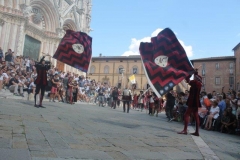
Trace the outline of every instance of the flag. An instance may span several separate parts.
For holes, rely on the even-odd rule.
[[[92,38],[85,33],[81,32],[75,32],[71,30],[67,30],[65,35],[62,39],[53,57],[54,58],[62,62],[71,66],[84,72],[87,72],[89,67],[90,62],[92,57]]]
[[[187,56],[185,51],[179,42],[177,38],[173,32],[168,27],[162,31],[155,37],[152,37],[150,43],[145,43],[141,42],[139,49],[143,65],[144,70],[149,84],[153,90],[157,95],[159,97],[165,94],[186,77],[192,75],[195,71]]]
[[[129,81],[133,84],[137,83],[136,82],[135,75],[133,75],[129,77]]]

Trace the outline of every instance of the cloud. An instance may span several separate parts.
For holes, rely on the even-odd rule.
[[[141,39],[137,40],[139,39],[133,38],[131,39],[131,43],[129,47],[129,50],[123,53],[122,56],[137,55],[141,54],[139,52],[139,47],[141,42],[150,42],[151,38],[152,37],[157,36],[158,33],[164,29],[159,28],[157,29],[153,32],[152,32],[151,36],[147,37],[145,37]],[[192,46],[188,45],[184,45],[186,44],[181,40],[179,40],[180,44],[182,45],[186,52],[188,57],[192,57],[193,55],[193,53]]]

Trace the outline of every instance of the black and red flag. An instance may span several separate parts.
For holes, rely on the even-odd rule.
[[[185,51],[179,42],[172,30],[168,28],[166,28],[159,33],[156,37],[152,37],[150,43],[143,43],[142,41],[139,48],[144,68],[145,73],[149,84],[153,90],[159,97],[165,94],[186,77],[191,76],[195,71],[187,56]]]
[[[88,70],[90,61],[92,57],[92,38],[85,33],[81,32],[75,32],[71,30],[67,30],[65,35],[62,39],[53,57],[54,58],[62,62],[80,70],[84,72],[87,72]]]

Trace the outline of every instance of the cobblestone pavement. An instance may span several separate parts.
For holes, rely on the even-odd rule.
[[[160,114],[159,117],[153,117],[148,115],[144,112],[134,110],[130,110],[130,113],[123,113],[122,108],[112,109],[108,107],[99,107],[95,105],[81,104],[69,105],[62,103],[44,102],[46,109],[38,108],[33,108],[33,102],[20,99],[15,99],[11,96],[5,96],[5,98],[0,98],[0,160],[61,160],[68,159],[72,160],[77,159],[101,159],[105,160],[112,159],[189,159],[222,159],[227,160],[236,159],[240,159],[240,137],[235,135],[229,135],[216,132],[200,130],[201,137],[193,137],[189,135],[179,135],[175,133],[183,129],[183,124],[176,122],[167,123],[164,113]]]

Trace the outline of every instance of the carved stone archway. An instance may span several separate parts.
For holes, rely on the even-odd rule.
[[[35,8],[39,8],[44,12],[42,13],[45,19],[46,27],[46,31],[55,32],[56,32],[56,28],[59,28],[60,26],[59,19],[56,17],[58,17],[58,13],[57,12],[54,8],[53,4],[48,0],[35,0],[31,1],[30,5],[32,8],[37,7]]]
[[[63,29],[66,30],[70,29],[71,30],[76,31],[77,29],[76,23],[71,19],[66,19],[68,20],[65,20],[63,25]]]

